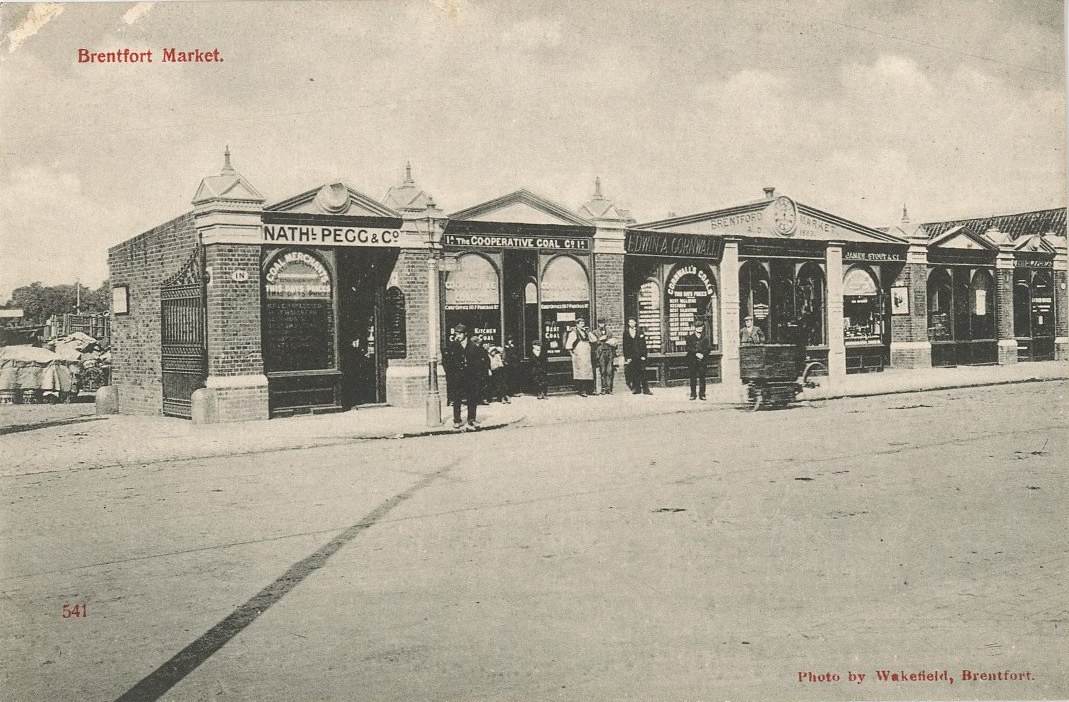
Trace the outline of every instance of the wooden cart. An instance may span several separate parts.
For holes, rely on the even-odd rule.
[[[817,391],[828,371],[822,362],[809,360],[806,356],[804,349],[792,344],[759,344],[740,346],[740,367],[742,381],[747,385],[747,408],[751,411],[785,407],[796,401],[805,389]],[[811,400],[824,398],[819,392],[813,392]]]

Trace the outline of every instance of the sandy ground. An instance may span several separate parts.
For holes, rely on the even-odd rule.
[[[1066,382],[1049,382],[833,401],[821,407],[751,414],[724,409],[699,413],[551,424],[467,435],[353,443],[253,454],[87,466],[52,464],[47,471],[10,471],[1,479],[4,521],[0,545],[4,664],[0,700],[168,699],[169,700],[474,700],[1043,699],[1069,695],[1067,564]],[[947,673],[945,682],[879,682],[878,670]],[[1025,680],[964,682],[961,671],[1021,673]],[[61,618],[63,605],[86,605],[88,617]]]

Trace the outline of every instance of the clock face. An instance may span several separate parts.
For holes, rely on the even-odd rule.
[[[771,221],[771,227],[774,232],[782,236],[789,236],[793,234],[796,228],[797,222],[797,208],[795,203],[789,198],[785,196],[778,196],[772,204],[770,209]]]

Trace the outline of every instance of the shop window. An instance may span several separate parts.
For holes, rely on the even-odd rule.
[[[823,272],[819,266],[813,263],[806,263],[801,268],[795,281],[794,294],[796,319],[805,335],[807,345],[815,346],[824,344],[826,339],[825,326],[825,281]]]
[[[448,328],[464,323],[470,335],[477,335],[500,345],[500,297],[498,272],[489,260],[480,255],[471,253],[458,256],[459,269],[448,273],[445,283],[445,320]]]
[[[850,268],[844,276],[843,291],[844,315],[844,336],[846,343],[881,343],[883,338],[883,298],[876,277],[868,268],[858,266]]]
[[[1014,336],[1026,338],[1031,336],[1031,327],[1030,323],[1031,311],[1031,301],[1030,272],[1025,270],[1016,270],[1014,274],[1013,299],[1014,319]]]
[[[638,325],[643,331],[646,337],[648,349],[652,352],[659,352],[663,350],[662,341],[662,324],[660,286],[654,279],[648,279],[639,288],[637,304],[638,305],[637,320]]]
[[[1049,337],[1054,337],[1054,288],[1051,273],[1044,271],[1034,273],[1031,283],[1030,310],[1031,334],[1032,338]]]
[[[770,290],[768,272],[759,261],[747,261],[740,269],[739,281],[740,289],[740,326],[743,319],[748,316],[753,318],[755,326],[759,327],[767,339],[769,334]]]
[[[993,277],[988,271],[979,270],[973,275],[969,293],[970,307],[970,339],[992,339],[996,337],[995,322],[995,289]]]
[[[406,299],[402,290],[395,286],[387,289],[384,302],[383,327],[386,357],[390,359],[402,359],[407,357]]]
[[[928,307],[928,336],[930,341],[944,341],[953,339],[952,324],[953,300],[953,282],[948,272],[944,269],[936,269],[931,271],[927,285]]]
[[[270,260],[264,275],[264,287],[263,352],[265,368],[268,372],[333,369],[335,364],[335,325],[333,284],[331,275],[323,261],[311,253],[291,250],[281,252]]]
[[[547,264],[542,277],[542,303],[543,337],[550,354],[564,354],[563,345],[567,332],[579,317],[589,320],[589,283],[585,269],[577,260],[569,256],[557,256]]]
[[[704,267],[689,265],[676,268],[669,277],[665,291],[669,342],[667,350],[671,352],[682,352],[686,350],[686,337],[691,331],[695,323],[701,324],[715,347],[719,344],[717,288],[712,274]]]

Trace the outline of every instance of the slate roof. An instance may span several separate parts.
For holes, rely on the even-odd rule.
[[[1022,237],[1041,236],[1051,232],[1058,236],[1066,236],[1066,207],[1020,213],[997,215],[977,218],[925,223],[921,225],[931,240],[953,228],[960,227],[972,233],[981,235],[993,228],[1009,236],[1014,241]]]

